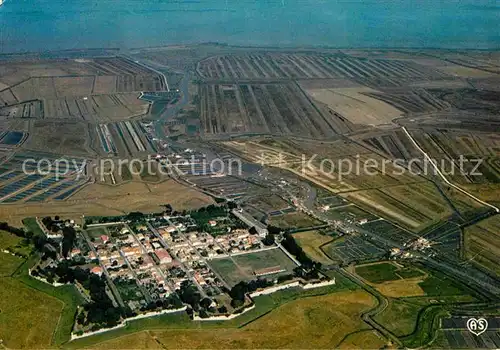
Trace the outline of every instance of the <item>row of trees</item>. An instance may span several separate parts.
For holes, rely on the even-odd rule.
[[[249,282],[242,281],[237,284],[229,291],[229,295],[230,295],[232,299],[231,304],[234,308],[238,308],[244,304],[246,294],[255,291],[260,288],[265,288],[273,285],[273,282],[269,281],[266,279],[262,279],[258,278],[260,279],[253,280]]]
[[[88,288],[90,295],[92,301],[84,305],[84,310],[87,312],[84,324],[90,324],[108,327],[112,327],[118,324],[122,316],[126,314],[128,310],[125,310],[119,307],[114,307],[112,302],[106,292],[106,283],[104,277],[100,277],[91,273],[87,279],[83,280],[82,286],[84,282]]]
[[[39,251],[43,251],[45,245],[48,241],[44,235],[35,235],[33,232],[18,228],[10,226],[5,222],[0,222],[0,230],[8,232],[16,236],[25,239],[26,244],[33,244],[35,249]]]
[[[22,238],[27,238],[27,232],[26,232],[22,229],[10,226],[7,222],[0,222],[0,230],[8,232]],[[30,232],[29,235],[30,236],[34,235]]]

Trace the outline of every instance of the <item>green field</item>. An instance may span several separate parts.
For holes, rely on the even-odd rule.
[[[18,245],[22,240],[22,238],[16,236],[8,232],[0,230],[0,250],[3,250]]]
[[[24,260],[23,258],[13,255],[9,253],[4,253],[3,250],[7,250],[27,257],[31,250],[31,246],[25,243],[23,239],[12,234],[4,231],[0,231],[0,277],[10,276],[21,264]]]
[[[248,281],[256,279],[255,270],[259,270],[264,268],[275,267],[279,266],[287,271],[270,275],[269,278],[285,274],[291,274],[296,266],[293,261],[288,258],[279,248],[275,249],[233,256],[232,258],[213,259],[209,262],[211,266],[231,287],[241,281]]]
[[[9,276],[15,272],[15,271],[21,264],[24,260],[22,258],[6,253],[0,252],[0,277],[2,277]]]
[[[8,348],[48,348],[52,343],[52,337],[57,326],[63,305],[61,301],[27,286],[17,279],[9,278],[1,278],[0,299],[0,339],[3,339],[4,345]]]
[[[423,292],[422,295],[440,297],[460,295],[468,294],[470,292],[461,285],[449,277],[438,271],[428,271],[424,272],[421,267],[408,266],[402,267],[389,262],[382,262],[373,264],[356,266],[355,270],[358,275],[371,283],[380,284],[386,282],[402,280],[412,278],[422,278],[424,279],[415,281]]]
[[[464,233],[466,257],[481,267],[488,269],[493,273],[500,274],[500,215],[496,215],[466,228]]]
[[[419,281],[415,281],[425,294],[420,296],[402,297],[388,297],[388,306],[378,314],[374,316],[374,320],[382,325],[401,339],[403,343],[406,347],[419,347],[431,341],[439,324],[436,316],[446,314],[449,309],[450,305],[457,305],[461,303],[472,303],[480,301],[469,288],[437,271],[426,268],[420,265],[416,267],[412,267],[413,271],[422,272],[426,275],[424,279]],[[413,276],[413,272],[407,274]]]
[[[458,295],[467,294],[464,291],[464,287],[459,284],[454,280],[437,271],[433,271],[430,276],[423,281],[418,284],[424,291],[427,296],[434,296],[438,297]]]
[[[375,283],[381,283],[386,281],[390,281],[400,279],[396,272],[398,271],[398,267],[391,263],[378,263],[376,264],[367,265],[361,266],[357,266],[355,270],[358,275],[370,282]]]
[[[410,334],[414,331],[419,313],[422,308],[421,305],[411,303],[411,302],[404,299],[389,298],[389,306],[380,313],[375,316],[375,320],[399,337]]]
[[[27,241],[23,238],[14,235],[8,232],[0,231],[0,251],[6,250],[22,257],[27,258],[30,254],[32,250],[32,245]]]
[[[308,231],[296,233],[292,235],[297,243],[303,250],[309,258],[324,265],[329,265],[334,262],[320,249],[322,248],[320,247],[333,240],[332,236],[326,234],[322,234],[315,230],[313,231]]]
[[[401,267],[389,262],[383,262],[374,264],[358,266],[355,269],[356,273],[363,278],[372,283],[381,283],[389,281],[393,281],[403,279],[422,277],[426,274],[420,270],[412,267]]]
[[[397,271],[397,275],[398,275],[403,279],[414,278],[423,276],[424,274],[419,270],[411,268],[404,268]]]
[[[235,263],[229,258],[222,258],[220,259],[214,259],[209,261],[210,267],[222,277],[228,285],[232,286],[236,285],[239,281],[248,281],[252,279],[251,277],[246,275],[243,271],[239,269]]]
[[[27,230],[33,232],[33,234],[38,235],[44,235],[44,233],[36,221],[36,218],[27,218],[22,221]]]
[[[107,228],[105,226],[102,226],[98,227],[94,227],[86,229],[86,231],[91,238],[98,238],[103,235],[109,235]]]
[[[66,285],[58,287],[55,287],[35,279],[28,275],[28,269],[33,266],[38,258],[36,255],[32,255],[16,272],[13,276],[15,279],[31,289],[42,293],[48,297],[52,297],[57,299],[63,304],[62,312],[59,313],[59,320],[57,324],[57,328],[53,331],[52,342],[54,344],[59,345],[69,340],[78,305],[82,304],[84,300],[77,290],[73,285]]]
[[[350,205],[348,206],[344,206],[337,208],[331,208],[327,213],[328,216],[333,219],[351,219],[358,220],[365,219],[369,221],[377,219],[378,217],[374,215],[367,212],[359,207],[355,205]]]
[[[0,235],[0,244],[2,249],[20,246],[26,254],[30,256],[27,260],[0,252],[0,337],[7,348],[47,348],[51,346],[61,344],[69,339],[77,307],[81,302],[80,296],[73,286],[54,287],[32,278],[28,274],[28,270],[38,259],[37,255],[31,254],[31,246],[24,244],[24,240],[3,231]]]

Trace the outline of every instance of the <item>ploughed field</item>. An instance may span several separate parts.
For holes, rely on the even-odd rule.
[[[323,138],[330,137],[336,134],[336,125],[329,117],[325,118],[315,107],[308,98],[295,83],[285,83],[283,84],[213,84],[201,85],[201,107],[202,129],[205,134],[230,134],[253,133],[294,134],[317,138]]]
[[[399,86],[402,81],[408,81],[416,78],[421,79],[433,77],[442,77],[446,74],[421,66],[409,61],[397,60],[359,58],[341,54],[323,54],[315,53],[307,54],[299,53],[295,54],[283,53],[266,53],[262,54],[232,55],[211,57],[198,63],[197,71],[200,76],[208,80],[232,80],[236,79],[263,80],[292,79],[345,78],[370,82],[391,86]]]

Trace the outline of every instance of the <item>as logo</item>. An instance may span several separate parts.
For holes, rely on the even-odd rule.
[[[473,318],[469,318],[467,322],[467,327],[470,332],[477,336],[478,336],[486,331],[488,327],[488,321],[484,318],[478,318],[480,319]]]

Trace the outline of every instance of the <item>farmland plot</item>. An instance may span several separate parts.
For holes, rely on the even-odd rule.
[[[94,77],[90,76],[80,77],[43,77],[32,78],[10,88],[19,101],[27,101],[37,99],[54,99],[67,97],[84,96],[89,95],[92,89]]]
[[[410,81],[416,78],[423,80],[432,77],[443,77],[448,76],[441,72],[410,61],[382,59],[373,59],[359,58],[346,55],[322,54],[315,54],[264,53],[258,54],[214,56],[198,62],[197,71],[202,78],[208,79],[223,79],[227,80],[244,79],[304,79],[347,78],[365,82],[369,84],[381,84],[389,86],[399,86],[402,81]]]
[[[476,263],[496,273],[500,273],[500,243],[500,216],[497,215],[487,219],[465,229],[465,239],[466,255],[472,259]]]
[[[26,147],[34,150],[47,151],[62,154],[73,154],[86,155],[84,154],[94,153],[87,148],[88,141],[88,125],[83,123],[65,122],[66,123],[39,120],[34,122],[32,134],[26,143]]]
[[[133,121],[125,121],[125,122],[102,124],[95,126],[96,133],[98,137],[102,150],[107,154],[111,153],[123,156],[131,156],[138,153],[150,152],[151,153],[156,151],[149,139],[144,129],[139,122]]]
[[[247,84],[215,85],[209,84],[201,86],[201,103],[202,127],[206,136],[212,134],[270,133],[275,134],[291,134],[322,138],[330,136],[336,133],[331,123],[318,112],[298,87],[294,84]]]
[[[120,120],[127,119],[143,115],[147,113],[149,106],[147,102],[138,99],[135,93],[130,94],[98,95],[80,98],[68,98],[53,100],[44,100],[44,116],[48,118],[84,120],[90,122],[96,122]]]

